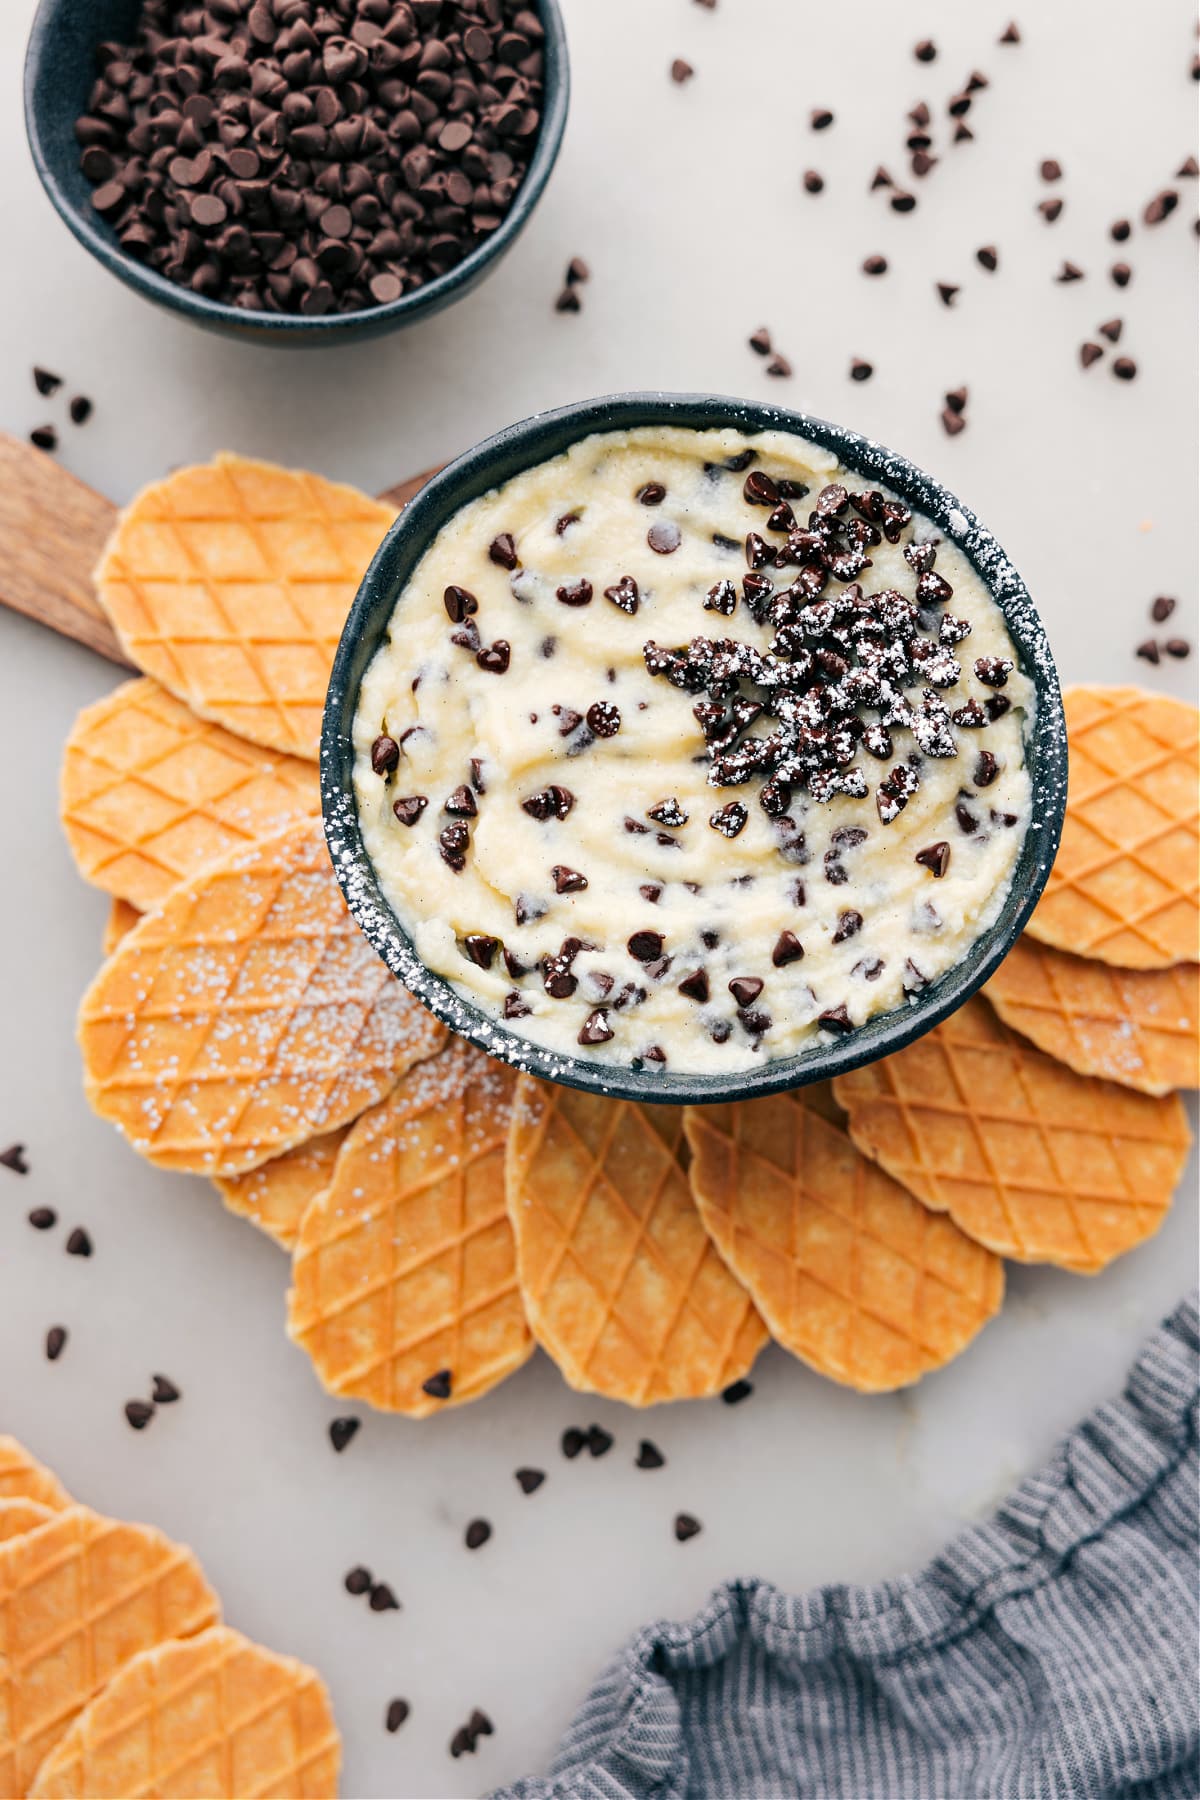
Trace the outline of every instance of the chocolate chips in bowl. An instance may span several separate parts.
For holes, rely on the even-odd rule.
[[[73,0],[42,0],[32,33],[26,72],[26,122],[37,169],[55,206],[76,236],[128,285],[202,324],[239,334],[310,343],[376,335],[430,313],[472,288],[509,247],[533,210],[556,157],[565,121],[569,82],[564,35],[555,0],[99,0],[83,9]]]

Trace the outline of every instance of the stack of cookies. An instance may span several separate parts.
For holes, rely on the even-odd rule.
[[[50,1800],[133,1800],[142,1795],[302,1796],[316,1800],[336,1795],[341,1746],[324,1685],[314,1671],[293,1659],[267,1650],[220,1623],[220,1604],[192,1552],[149,1527],[108,1519],[73,1501],[55,1477],[13,1439],[0,1437],[0,1794]]]
[[[417,1417],[481,1396],[543,1346],[572,1385],[638,1405],[715,1394],[744,1376],[769,1335],[826,1376],[868,1392],[901,1387],[955,1356],[1002,1304],[1005,1258],[1092,1273],[1154,1233],[1170,1204],[1191,1140],[1177,1090],[1198,1080],[1196,710],[1134,689],[1077,688],[1066,697],[1073,761],[1063,850],[1028,932],[982,994],[906,1050],[820,1088],[714,1108],[647,1108],[538,1083],[448,1036],[389,975],[347,914],[323,845],[315,763],[321,704],[341,621],[392,509],[318,478],[226,457],[153,486],[122,515],[97,575],[99,595],[141,677],[82,714],[66,748],[63,822],[82,873],[114,896],[104,965],[81,1005],[80,1034],[88,1099],[153,1163],[212,1177],[226,1204],[276,1239],[294,1260],[288,1326],[330,1393]]]

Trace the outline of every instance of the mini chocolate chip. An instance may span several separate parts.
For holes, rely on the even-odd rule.
[[[834,113],[829,108],[819,107],[811,110],[810,115],[811,128],[816,131],[827,129],[834,121]]]
[[[65,1248],[68,1254],[83,1257],[90,1257],[93,1253],[93,1246],[92,1241],[87,1231],[77,1226],[71,1232],[66,1241]]]
[[[564,865],[554,865],[551,870],[551,874],[556,894],[562,895],[581,891],[587,888],[588,884],[587,878],[581,873]]]
[[[1123,321],[1117,317],[1104,322],[1097,328],[1100,334],[1113,343],[1118,342],[1122,334],[1123,326]]]
[[[951,854],[949,842],[942,840],[920,850],[915,855],[914,860],[929,871],[936,879],[944,877],[950,864]]]
[[[821,193],[825,185],[824,179],[818,171],[810,169],[805,171],[802,178],[805,191],[813,195]]]
[[[647,816],[656,822],[672,828],[679,828],[687,824],[689,815],[684,812],[677,798],[672,796],[667,798],[648,809]]]
[[[1176,609],[1177,603],[1176,598],[1165,596],[1158,596],[1153,600],[1151,608],[1151,616],[1155,623],[1164,623]]]
[[[792,373],[792,366],[787,358],[777,353],[766,365],[766,373],[771,376],[779,378],[789,378]]]
[[[1117,242],[1126,242],[1131,235],[1132,228],[1130,222],[1126,219],[1117,219],[1110,228],[1110,237]]]
[[[672,81],[678,85],[682,85],[692,78],[695,72],[692,65],[682,58],[675,58],[670,65],[670,73]]]
[[[999,765],[997,759],[993,753],[983,749],[978,755],[973,774],[974,785],[982,787],[989,786],[995,781],[999,772]]]
[[[862,264],[863,272],[871,276],[879,276],[886,273],[888,266],[887,259],[879,254],[872,254],[865,258]]]
[[[1121,288],[1126,287],[1132,278],[1133,271],[1129,265],[1123,262],[1118,262],[1111,267],[1110,276],[1115,285]]]
[[[936,59],[937,53],[936,45],[930,40],[922,40],[915,47],[913,52],[915,59],[923,63],[929,63]]]
[[[1137,657],[1154,666],[1158,665],[1160,661],[1160,655],[1157,643],[1152,639],[1147,639],[1137,646],[1135,653]]]
[[[746,1009],[739,1011],[739,1020],[745,1030],[752,1036],[760,1036],[764,1034],[771,1028],[772,1022],[771,1016],[759,1010]]]
[[[873,365],[860,358],[853,358],[850,367],[850,373],[851,379],[857,382],[862,382],[870,378],[873,373]]]
[[[532,1009],[517,991],[513,990],[508,993],[504,1000],[502,1009],[503,1017],[509,1020],[531,1015]]]
[[[575,286],[567,285],[560,290],[555,300],[554,308],[559,314],[570,313],[579,313],[582,309],[582,300]]]
[[[490,544],[488,554],[492,562],[509,571],[514,570],[518,565],[518,560],[515,539],[512,533],[502,532]]]
[[[754,1390],[753,1385],[749,1380],[743,1378],[735,1381],[722,1390],[721,1397],[723,1403],[730,1406],[739,1404],[752,1395]]]
[[[477,817],[477,805],[471,789],[465,784],[460,784],[444,802],[443,811],[456,817]]]
[[[951,307],[961,289],[956,285],[938,282],[935,287],[944,306]]]
[[[401,824],[410,828],[416,824],[428,805],[428,798],[423,795],[414,795],[400,798],[395,801],[392,808],[394,815]]]
[[[678,991],[690,999],[702,1004],[708,1001],[710,993],[709,981],[707,971],[702,967],[686,975],[678,984]]]
[[[63,378],[43,368],[35,366],[32,371],[35,386],[38,393],[45,398],[54,394],[62,384]]]
[[[998,267],[999,258],[996,247],[991,245],[982,247],[976,251],[976,261],[988,272],[995,272]]]
[[[595,702],[587,709],[586,720],[589,728],[596,737],[606,739],[614,736],[620,731],[621,717],[619,710],[614,704],[603,702]]]
[[[681,1512],[675,1516],[674,1525],[674,1534],[678,1542],[685,1542],[702,1532],[702,1526],[699,1520],[687,1513]]]
[[[855,1028],[844,1003],[835,1007],[824,1011],[818,1015],[818,1024],[828,1030],[841,1033],[849,1032]]]
[[[51,1207],[40,1206],[32,1209],[27,1215],[28,1223],[37,1230],[42,1231],[52,1228],[57,1223],[57,1214]]]
[[[657,903],[661,897],[662,887],[656,884],[642,884],[638,890],[641,897],[649,903]]]
[[[153,1417],[155,1410],[153,1404],[140,1400],[131,1400],[125,1404],[124,1411],[126,1419],[133,1429],[139,1431],[144,1430]]]
[[[399,744],[387,734],[382,734],[375,739],[371,749],[371,762],[373,770],[377,775],[383,777],[393,772],[398,765],[400,754]]]
[[[546,1480],[545,1471],[527,1466],[515,1470],[515,1478],[523,1494],[528,1495],[536,1491]]]
[[[575,1427],[569,1427],[561,1435],[560,1446],[563,1456],[570,1460],[575,1459],[585,1447],[587,1442],[587,1434]]]
[[[53,1326],[46,1332],[45,1345],[45,1355],[49,1361],[57,1361],[65,1348],[68,1340],[68,1330],[62,1326]]]
[[[665,499],[667,491],[665,485],[657,481],[649,481],[637,490],[636,499],[644,506],[658,506]]]
[[[177,1385],[168,1378],[160,1374],[155,1374],[152,1378],[152,1399],[155,1404],[171,1404],[181,1399],[181,1392]]]
[[[1180,638],[1167,639],[1163,647],[1168,655],[1176,659],[1183,660],[1189,656],[1191,647],[1187,640]]]
[[[772,962],[775,967],[782,967],[802,959],[804,955],[804,949],[797,937],[790,929],[784,929],[779,935],[772,953]]]
[[[627,948],[631,957],[644,964],[653,962],[663,954],[664,936],[656,931],[643,929],[633,933],[628,939]]]
[[[833,944],[839,944],[853,937],[861,930],[863,923],[863,916],[855,910],[845,910],[840,913],[837,927],[832,938]]]
[[[1123,356],[1115,359],[1111,366],[1113,375],[1124,381],[1129,381],[1135,378],[1137,371],[1137,366],[1133,359]]]
[[[479,667],[488,672],[499,674],[507,673],[511,658],[511,647],[508,641],[497,638],[491,646],[478,650],[476,660]]]
[[[746,807],[738,801],[731,801],[711,815],[709,819],[710,826],[728,839],[736,837],[745,826],[749,815]]]
[[[739,1008],[746,1008],[752,1005],[762,992],[764,985],[762,979],[754,977],[734,977],[728,981],[728,988]]]
[[[605,597],[620,609],[632,616],[638,609],[640,596],[637,582],[631,576],[622,576],[616,583],[604,590]]]
[[[595,1459],[603,1456],[613,1447],[615,1440],[612,1434],[597,1424],[593,1424],[588,1428],[587,1439],[587,1447],[591,1456]]]
[[[554,529],[556,534],[561,537],[574,524],[578,522],[580,515],[578,511],[572,511],[560,516],[556,521]]]
[[[428,1378],[421,1384],[423,1392],[430,1397],[441,1400],[450,1398],[452,1390],[452,1372],[449,1368],[439,1370]]]
[[[1082,367],[1086,369],[1102,358],[1104,353],[1103,347],[1091,341],[1085,341],[1080,347],[1080,360]]]
[[[463,945],[468,959],[478,967],[485,970],[490,969],[499,946],[499,940],[492,936],[481,933],[472,933],[464,936]]]
[[[492,1537],[492,1527],[487,1520],[480,1518],[469,1522],[464,1533],[464,1542],[467,1549],[474,1550],[484,1545]]]
[[[1064,202],[1060,197],[1056,196],[1038,202],[1037,210],[1046,222],[1051,223],[1056,221],[1062,214],[1064,207]]]
[[[966,419],[964,415],[947,407],[941,412],[941,422],[947,435],[954,436],[962,432],[966,426]]]
[[[367,1593],[371,1589],[373,1579],[370,1572],[366,1567],[360,1565],[352,1568],[345,1576],[343,1584],[347,1592],[357,1596]]]
[[[389,1734],[393,1734],[400,1729],[410,1715],[410,1706],[408,1701],[402,1698],[393,1698],[387,1705],[385,1716],[385,1728]]]
[[[609,1023],[607,1010],[603,1008],[596,1008],[587,1016],[577,1036],[577,1042],[584,1047],[592,1046],[612,1040],[615,1034]]]
[[[593,597],[593,588],[591,582],[585,578],[581,578],[575,582],[558,587],[556,591],[556,597],[563,604],[572,607],[579,607],[589,604]]]
[[[474,595],[464,588],[456,585],[450,585],[445,588],[443,598],[446,612],[451,621],[460,625],[468,616],[477,613],[478,603]]]
[[[393,1590],[387,1582],[378,1582],[371,1586],[368,1598],[369,1609],[374,1612],[381,1612],[389,1610],[400,1610],[400,1603]]]
[[[643,1470],[652,1470],[664,1467],[667,1459],[651,1440],[640,1440],[634,1466]]]
[[[651,549],[661,555],[671,554],[679,548],[682,541],[682,535],[679,527],[674,521],[662,520],[654,523],[647,532],[647,541]]]
[[[27,1174],[30,1166],[26,1157],[25,1145],[20,1144],[13,1144],[0,1151],[0,1164],[21,1176]]]
[[[29,436],[31,443],[41,450],[51,454],[57,447],[57,432],[51,424],[30,430]]]
[[[361,1421],[353,1417],[345,1416],[333,1419],[328,1426],[330,1440],[334,1451],[339,1454],[345,1449],[359,1430]]]

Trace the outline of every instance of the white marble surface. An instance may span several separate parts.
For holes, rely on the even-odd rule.
[[[997,531],[1040,601],[1066,680],[1130,681],[1192,695],[1196,661],[1148,671],[1131,657],[1154,593],[1180,595],[1179,631],[1195,630],[1194,181],[1177,216],[1118,251],[1106,230],[1169,179],[1195,135],[1189,8],[1041,0],[1022,17],[1023,45],[997,48],[1005,10],[944,0],[810,9],[790,0],[566,0],[576,92],[559,170],[529,230],[493,280],[461,306],[385,344],[308,355],[223,343],[153,311],[88,261],[41,197],[25,153],[19,113],[19,59],[34,0],[7,0],[0,12],[5,245],[0,423],[20,433],[63,411],[35,396],[28,365],[41,361],[97,400],[91,424],[64,428],[63,462],[118,500],[169,466],[227,446],[299,461],[374,488],[447,456],[514,418],[587,394],[644,386],[765,394],[868,430],[931,467]],[[318,1663],[330,1681],[346,1742],[347,1795],[464,1796],[543,1765],[592,1673],[628,1631],[654,1614],[687,1614],[721,1577],[758,1572],[788,1586],[875,1578],[914,1567],[1040,1459],[1077,1416],[1112,1390],[1140,1338],[1195,1277],[1196,1163],[1159,1238],[1094,1280],[1016,1269],[1003,1315],[960,1362],[907,1396],[866,1401],[820,1381],[776,1351],[763,1355],[748,1404],[685,1406],[644,1418],[570,1393],[542,1358],[483,1404],[420,1426],[372,1416],[341,1459],[324,1438],[335,1412],[282,1330],[288,1264],[274,1247],[225,1213],[205,1186],[142,1166],[84,1107],[72,1031],[77,998],[97,965],[106,901],[75,876],[54,817],[58,752],[75,710],[113,685],[111,669],[21,620],[0,618],[0,734],[10,871],[3,885],[0,1140],[27,1142],[34,1170],[24,1181],[0,1168],[0,1429],[19,1433],[95,1507],[154,1521],[196,1546],[236,1625]],[[906,219],[865,190],[877,162],[902,172],[903,111],[923,95],[938,109],[975,66],[993,81],[975,104],[976,142],[949,152]],[[1077,367],[1077,344],[1115,314],[1140,373],[1132,385]],[[157,1369],[171,1374],[186,1397],[135,1436],[121,1411]],[[360,1559],[396,1586],[405,1610],[376,1616],[341,1591],[342,1572]],[[563,1426],[594,1419],[617,1434],[607,1459],[564,1462],[556,1446]],[[566,256],[578,251],[594,266],[581,317],[550,312]],[[796,367],[791,382],[770,382],[744,339],[765,321]],[[1035,215],[1043,156],[1063,162],[1065,215],[1050,228]],[[474,1760],[448,1759],[451,1732],[478,1705],[497,1723]],[[944,388],[970,386],[970,429],[951,442],[937,423]],[[521,1462],[550,1470],[542,1491],[522,1499],[510,1473]],[[469,1555],[461,1529],[477,1513],[495,1522],[492,1543]],[[90,1262],[64,1255],[65,1231],[78,1221],[96,1238]],[[395,1738],[381,1728],[386,1700],[408,1696],[413,1717]],[[668,1453],[660,1473],[631,1467],[641,1432]],[[704,1535],[680,1547],[669,1526],[681,1507],[703,1518]],[[72,1334],[60,1363],[44,1361],[43,1332],[61,1321]],[[59,1209],[59,1230],[35,1234],[24,1215],[37,1202]],[[942,53],[929,69],[911,60],[912,40],[931,34]],[[813,104],[833,106],[836,126],[815,136],[806,122]],[[1136,269],[1123,294],[1105,276],[1119,255]],[[666,77],[675,54],[698,70],[682,90]],[[1087,270],[1071,287],[1052,281],[1063,256]],[[874,250],[893,264],[881,281],[858,272]],[[974,249],[998,244],[1000,273],[982,273]],[[877,366],[864,386],[847,379],[852,354]],[[932,291],[936,279],[963,284],[949,312]],[[827,176],[819,198],[799,188],[808,165]]]

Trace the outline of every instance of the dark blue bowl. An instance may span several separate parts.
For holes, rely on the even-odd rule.
[[[245,339],[292,345],[339,344],[383,335],[438,311],[471,291],[511,248],[540,198],[558,154],[568,111],[570,79],[566,38],[557,0],[531,0],[545,27],[543,118],[529,169],[500,227],[453,269],[387,305],[357,312],[309,318],[236,308],[177,285],[127,254],[91,203],[92,187],[79,168],[79,148],[74,137],[74,121],[84,112],[95,75],[94,50],[102,40],[128,41],[135,28],[142,0],[40,0],[26,54],[24,89],[26,130],[37,172],[54,206],[73,234],[103,265],[141,295],[206,328]]]
[[[990,976],[1015,942],[1041,894],[1058,847],[1067,788],[1067,740],[1058,680],[1045,632],[1027,589],[996,540],[956,498],[913,464],[875,442],[822,420],[754,402],[719,397],[648,393],[604,397],[535,416],[498,433],[448,466],[422,489],[394,523],[366,573],[341,637],[325,706],[321,754],[322,801],[327,839],[342,891],[362,930],[392,970],[437,1017],[488,1052],[537,1075],[590,1091],[652,1103],[709,1103],[764,1095],[832,1077],[905,1047],[965,1002]],[[460,998],[447,981],[423,965],[381,891],[363,844],[354,803],[352,730],[362,676],[385,635],[400,592],[436,534],[460,507],[532,465],[550,459],[588,433],[655,424],[794,432],[830,449],[854,473],[885,486],[932,520],[967,556],[1005,616],[1023,670],[1037,689],[1036,717],[1025,742],[1032,783],[1032,817],[1002,913],[956,966],[901,1008],[876,1016],[847,1037],[812,1044],[799,1053],[725,1076],[636,1071],[546,1051]]]

